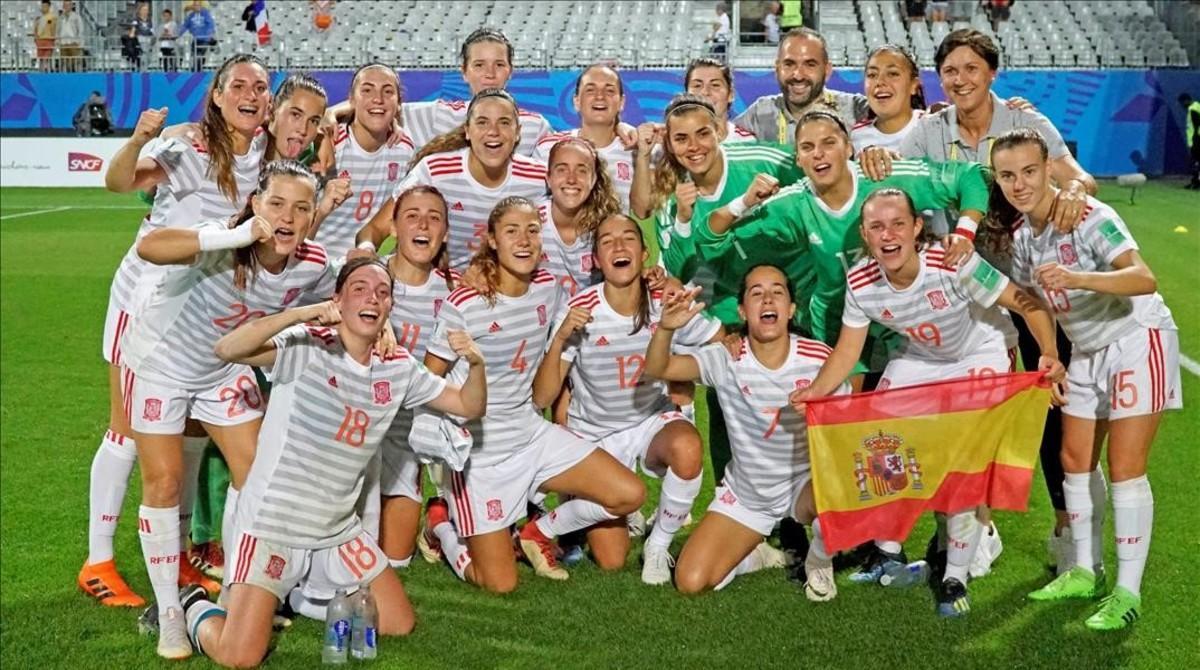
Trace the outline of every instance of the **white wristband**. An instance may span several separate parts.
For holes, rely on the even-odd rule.
[[[978,224],[967,216],[960,216],[956,224],[956,228],[953,232],[957,234],[973,241],[977,230]]]
[[[735,219],[741,218],[749,208],[744,199],[744,195],[735,199],[726,205],[726,207]]]
[[[681,221],[677,218],[675,218],[673,227],[677,235],[683,238],[690,238],[691,234],[691,227],[690,222],[685,222]]]
[[[361,250],[365,250],[374,253],[378,250],[375,244],[369,240],[365,240],[365,241],[358,243],[356,248]]]
[[[198,232],[198,240],[200,251],[206,251],[221,250],[243,248],[253,243],[255,241],[252,219],[232,229],[226,229],[206,228]]]

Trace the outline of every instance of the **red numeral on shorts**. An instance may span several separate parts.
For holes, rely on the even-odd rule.
[[[218,392],[218,399],[222,402],[230,402],[227,411],[227,418],[234,418],[245,413],[247,407],[251,409],[259,409],[262,405],[262,396],[256,381],[245,375],[241,375],[235,381],[234,386],[224,387]]]
[[[1136,384],[1130,379],[1134,374],[1134,370],[1123,370],[1112,376],[1110,385],[1111,405],[1113,410],[1121,409],[1128,409],[1136,406],[1138,399],[1138,390]]]
[[[364,574],[373,569],[378,561],[378,557],[369,545],[368,545],[359,537],[338,547],[338,552],[345,565],[353,574],[356,579],[362,579]]]
[[[771,422],[768,428],[763,434],[763,438],[767,439],[771,437],[780,423],[782,408],[774,408],[772,409],[765,409],[761,410],[762,413],[771,416]]]
[[[1070,312],[1071,306],[1065,289],[1051,289],[1044,292],[1053,311],[1057,313],[1065,313]]]
[[[354,216],[357,221],[364,221],[370,216],[375,194],[374,191],[365,190],[360,192],[359,201],[354,211]]]
[[[346,405],[344,417],[335,437],[335,441],[343,442],[353,447],[361,447],[365,440],[365,434],[369,425],[369,417],[365,412]]]
[[[906,331],[909,337],[914,340],[935,346],[941,346],[941,337],[940,332],[935,324],[929,322],[925,322],[913,327],[906,328]]]
[[[238,302],[230,304],[230,309],[234,310],[234,313],[227,316],[212,319],[214,325],[223,330],[233,330],[250,320],[260,318],[266,315],[265,311],[257,310],[249,310],[245,304]]]
[[[619,378],[619,388],[626,389],[636,387],[639,382],[642,372],[644,368],[645,360],[643,356],[639,354],[634,354],[624,357],[619,356],[615,357],[618,366]]]
[[[522,373],[524,373],[527,367],[527,361],[524,355],[527,340],[522,340],[510,364],[510,368],[517,370]]]
[[[982,367],[980,368],[970,368],[968,371],[968,377],[972,378],[990,376],[996,376],[999,372],[989,367]]]
[[[417,324],[404,323],[401,331],[397,340],[398,345],[409,351],[414,351],[419,340],[421,330],[421,326]]]

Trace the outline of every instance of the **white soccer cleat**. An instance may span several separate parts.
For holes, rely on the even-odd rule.
[[[837,588],[834,576],[832,560],[820,561],[810,557],[805,559],[805,567],[807,578],[803,588],[806,598],[813,602],[827,602],[833,600],[837,594]]]
[[[157,652],[160,657],[172,660],[181,660],[190,657],[193,651],[187,632],[186,620],[182,612],[178,608],[172,607],[167,609],[165,615],[159,617]]]
[[[669,552],[669,548],[650,545],[646,545],[643,555],[642,580],[645,584],[657,586],[671,583],[671,571],[675,563],[674,559]]]
[[[976,579],[987,576],[991,571],[994,562],[1002,552],[1003,546],[999,533],[994,524],[993,522],[983,529],[979,541],[979,545],[969,567],[969,576]]]
[[[1056,536],[1053,528],[1047,540],[1047,549],[1049,561],[1055,568],[1056,576],[1060,576],[1069,571],[1075,565],[1075,553],[1071,530],[1067,525]]]
[[[786,565],[786,557],[783,551],[772,546],[764,541],[759,544],[752,552],[756,566],[754,571],[773,568],[784,568]]]
[[[626,516],[626,521],[629,537],[634,538],[641,537],[645,535],[648,524],[646,516],[639,510]]]

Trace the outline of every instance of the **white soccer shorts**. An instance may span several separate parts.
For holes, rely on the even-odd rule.
[[[335,546],[318,549],[303,549],[266,541],[245,532],[239,532],[237,542],[228,544],[230,552],[226,570],[233,569],[229,584],[249,584],[265,589],[282,601],[297,584],[302,584],[303,595],[314,600],[330,600],[340,588],[352,593],[362,585],[370,584],[388,568],[388,559],[368,532],[363,531],[350,540]]]
[[[793,478],[789,486],[783,487],[780,495],[775,495],[768,505],[748,504],[740,493],[747,485],[739,484],[733,472],[727,469],[722,483],[716,487],[713,499],[708,508],[708,512],[717,512],[764,536],[769,536],[776,524],[785,517],[794,517],[795,506],[800,494],[810,480],[810,474],[806,471]]]
[[[957,361],[935,361],[899,356],[890,361],[884,370],[876,390],[880,391],[895,387],[901,387],[965,377],[990,376],[1004,374],[1015,370],[1016,350],[999,347],[993,347],[986,350],[970,354]]]
[[[186,419],[190,417],[202,422],[218,426],[239,425],[262,417],[265,409],[264,396],[249,365],[230,365],[229,371],[220,382],[202,390],[192,390],[148,380],[135,374],[127,368],[123,369],[125,412],[133,430],[140,433],[173,435],[183,433]]]
[[[390,497],[402,496],[419,501],[423,501],[421,465],[417,457],[407,444],[407,435],[393,435],[389,432],[383,439],[380,446],[382,454],[382,469],[380,479],[380,489],[383,496]]]
[[[633,426],[609,435],[599,442],[598,446],[635,473],[640,465],[642,473],[654,478],[659,478],[665,474],[665,470],[660,472],[653,471],[646,466],[645,458],[654,437],[669,424],[676,421],[691,423],[680,411],[668,411],[653,414]]]
[[[1064,413],[1077,418],[1115,420],[1182,408],[1182,389],[1180,377],[1178,333],[1173,330],[1139,327],[1101,350],[1088,353],[1074,351],[1068,371],[1067,389],[1068,403],[1062,408]]]

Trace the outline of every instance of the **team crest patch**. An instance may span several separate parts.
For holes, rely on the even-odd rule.
[[[630,181],[632,178],[632,170],[629,163],[622,161],[618,161],[616,164],[616,175],[618,180],[623,181]]]
[[[145,400],[143,414],[143,420],[148,421],[159,421],[161,417],[162,401],[159,399],[149,398]]]
[[[1068,243],[1059,244],[1058,253],[1059,262],[1064,265],[1073,265],[1077,263],[1078,259],[1077,255],[1072,244]]]
[[[933,310],[939,310],[947,308],[949,304],[943,291],[939,289],[927,292],[926,296]]]
[[[301,289],[297,288],[291,288],[286,291],[282,301],[282,305],[286,306],[296,300],[296,298],[300,296]]]
[[[539,326],[545,326],[548,320],[547,318],[547,314],[545,305],[539,305],[536,310],[539,322]]]
[[[390,381],[377,381],[373,386],[374,396],[374,403],[378,405],[384,405],[389,404],[392,400],[391,385]]]
[[[286,563],[283,557],[276,555],[271,555],[264,571],[266,576],[273,580],[280,580]]]
[[[491,499],[486,502],[487,517],[489,521],[498,521],[503,518],[502,507],[502,502],[498,499]]]
[[[581,271],[584,273],[591,273],[595,267],[595,256],[589,253],[581,258]]]
[[[732,506],[732,505],[736,504],[737,500],[733,493],[729,489],[725,489],[722,493],[719,499],[723,504]]]
[[[433,305],[433,315],[436,320],[440,312],[443,303],[443,299],[439,298],[434,300]]]
[[[915,490],[923,489],[920,466],[916,458],[916,448],[908,447],[902,454],[903,438],[896,434],[890,434],[880,431],[863,439],[861,451],[856,451],[854,455],[854,475],[861,502],[874,498],[883,498],[897,494],[910,487]]]
[[[806,388],[811,385],[811,379],[797,379],[795,382],[795,389],[797,390]]]
[[[387,168],[387,177],[388,181],[394,181],[398,178],[399,174],[399,169],[400,165],[396,162],[389,162]]]

